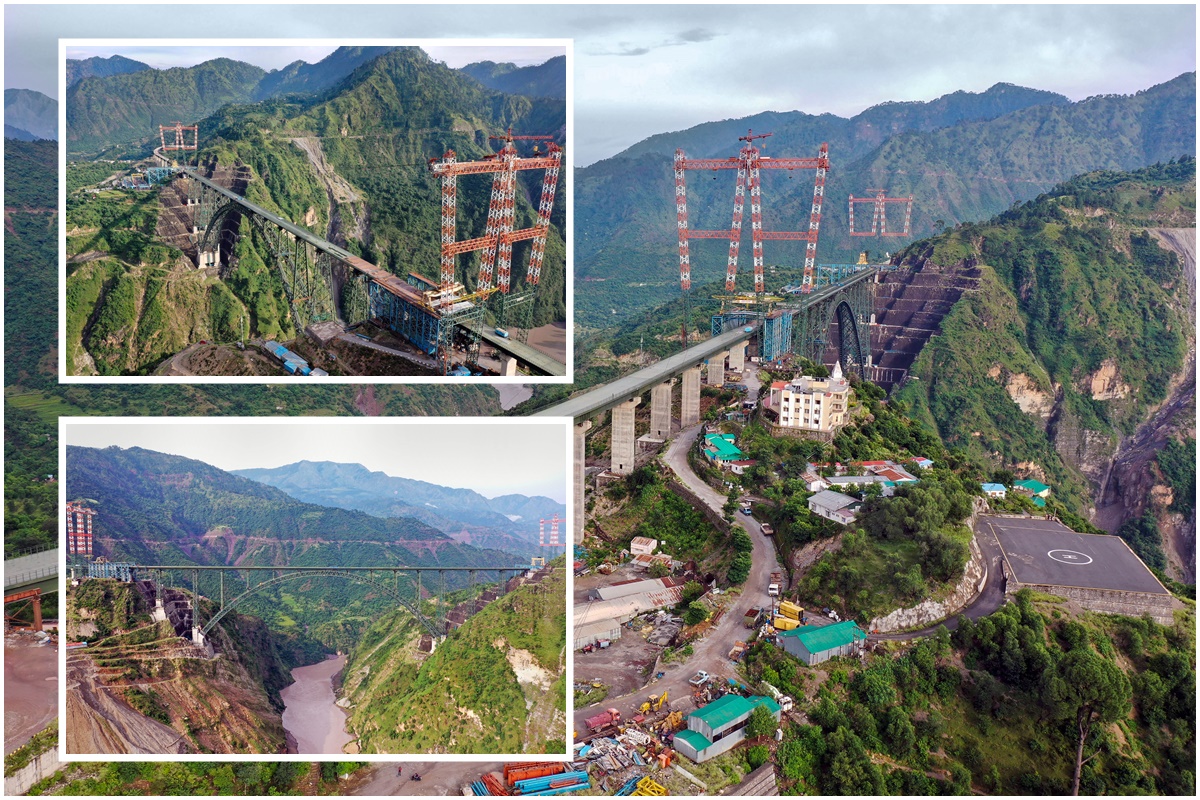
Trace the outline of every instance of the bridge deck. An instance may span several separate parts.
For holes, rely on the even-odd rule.
[[[4,587],[6,595],[27,588],[41,587],[44,593],[57,590],[57,584],[59,572],[58,564],[59,550],[57,548],[4,561]]]
[[[728,349],[733,345],[751,338],[762,323],[755,322],[703,342],[642,369],[539,412],[535,416],[566,416],[575,419],[588,419],[610,409],[623,402]],[[802,295],[800,304],[787,310],[794,313],[831,298],[847,287],[873,277],[877,270],[867,269],[839,283],[821,287],[809,295]],[[746,332],[745,327],[753,328],[751,332]]]
[[[417,305],[437,315],[439,310],[430,307],[421,292],[401,278],[352,254],[344,249],[275,214],[198,174],[193,167],[184,170],[188,176],[292,234],[299,239],[336,258],[367,277],[386,291],[410,304]],[[496,336],[474,326],[469,326],[495,347],[527,364],[543,374],[553,376],[565,376],[565,365],[546,355],[522,343]]]
[[[559,362],[552,357],[524,343],[495,334],[495,329],[469,320],[461,325],[470,329],[491,345],[546,375],[557,376],[565,376],[565,365]]]

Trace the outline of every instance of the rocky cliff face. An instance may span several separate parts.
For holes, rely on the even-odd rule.
[[[1162,545],[1168,559],[1168,572],[1176,579],[1191,583],[1196,577],[1195,516],[1188,518],[1168,510],[1173,493],[1155,462],[1155,456],[1168,440],[1195,436],[1195,254],[1196,232],[1194,228],[1166,228],[1151,230],[1162,247],[1177,253],[1184,268],[1178,299],[1187,314],[1193,333],[1189,335],[1190,355],[1181,371],[1175,376],[1168,397],[1143,424],[1122,441],[1099,478],[1093,523],[1113,533],[1127,520],[1139,517],[1148,509],[1154,514],[1163,540]]]

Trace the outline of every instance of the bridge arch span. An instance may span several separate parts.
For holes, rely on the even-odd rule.
[[[864,350],[862,332],[850,297],[844,292],[839,294],[828,304],[824,332],[831,332],[837,326],[837,346],[838,358],[845,374],[857,373],[861,378],[865,376],[866,367],[869,350]],[[821,354],[818,352],[816,363],[820,363]]]
[[[207,623],[200,632],[205,637],[225,615],[236,608],[244,601],[261,590],[291,580],[316,576],[327,577],[340,577],[366,585],[380,592],[394,600],[412,615],[425,630],[435,637],[441,637],[445,631],[439,631],[436,625],[422,614],[417,607],[395,589],[373,578],[355,573],[334,569],[314,569],[305,571],[289,572],[275,576],[256,585],[239,595],[226,604]]]

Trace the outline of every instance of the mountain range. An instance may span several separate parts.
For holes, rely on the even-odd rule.
[[[424,522],[402,517],[385,519],[358,511],[304,503],[275,488],[194,460],[139,448],[91,448],[71,446],[67,448],[66,475],[68,496],[91,498],[97,510],[99,554],[137,560],[181,559],[199,564],[255,564],[294,563],[297,556],[322,551],[331,565],[351,565],[373,556],[388,564],[457,566],[468,563],[512,565],[513,556],[458,544]]]
[[[654,135],[613,157],[576,171],[577,279],[596,284],[577,296],[577,316],[586,327],[609,325],[679,293],[673,155],[677,147],[693,158],[733,158],[747,129],[772,135],[757,142],[766,156],[814,157],[821,143],[828,142],[831,164],[824,193],[818,259],[822,263],[854,263],[860,248],[891,249],[959,222],[985,219],[1077,175],[1096,169],[1134,169],[1195,152],[1195,73],[1188,73],[1133,95],[1103,95],[1076,102],[1053,93],[1000,84],[980,94],[957,92],[929,102],[885,103],[850,118],[794,112],[768,112],[739,119],[706,123],[683,131]],[[849,238],[848,195],[867,196],[869,188],[884,188],[891,197],[914,195],[911,238]],[[762,181],[763,226],[767,230],[806,230],[813,194],[813,174],[807,170],[777,174],[765,169]],[[734,179],[688,172],[689,221],[692,228],[728,229]],[[693,282],[714,280],[724,272],[727,243],[693,242],[691,258]],[[803,246],[768,241],[765,256],[769,264],[796,265],[803,257]],[[902,221],[891,217],[888,229],[898,230]],[[740,272],[749,274],[749,258],[743,258]]]
[[[300,59],[280,69],[267,71],[255,65],[226,58],[213,59],[191,67],[156,69],[120,56],[68,62],[67,121],[70,152],[86,157],[113,147],[128,148],[157,140],[157,126],[180,120],[193,124],[211,115],[227,104],[248,104],[289,96],[308,103],[336,96],[362,82],[368,73],[355,74],[360,68],[395,50],[419,50],[386,46],[342,46],[314,65]],[[513,94],[561,99],[565,97],[565,56],[530,67],[482,62],[465,67],[460,73],[493,90]]]
[[[472,490],[445,487],[423,481],[391,476],[379,471],[372,471],[359,464],[302,461],[282,467],[236,470],[233,474],[274,487],[303,502],[361,511],[380,517],[403,517],[421,521],[459,541],[525,554],[536,553],[539,521],[557,515],[561,520],[566,518],[566,506],[547,497],[512,494],[489,499]]]
[[[5,137],[28,141],[39,139],[57,139],[58,121],[58,106],[56,101],[40,92],[24,89],[6,89],[4,93],[4,113]]]
[[[85,59],[66,59],[66,84],[69,88],[82,80],[91,77],[106,77],[143,71],[152,69],[148,64],[119,55],[114,55],[108,58],[96,56]]]
[[[489,88],[511,94],[518,94],[534,97],[549,97],[565,99],[566,93],[566,56],[558,56],[539,65],[520,67],[510,62],[500,63],[489,61],[476,62],[463,67],[462,71]]]

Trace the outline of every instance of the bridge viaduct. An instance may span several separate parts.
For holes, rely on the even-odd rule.
[[[298,329],[303,330],[309,322],[337,314],[334,296],[340,289],[332,271],[336,262],[367,283],[371,304],[394,330],[419,344],[434,347],[444,359],[452,346],[455,330],[461,328],[492,345],[502,356],[504,375],[515,375],[517,364],[524,364],[537,375],[565,376],[566,366],[523,342],[497,335],[466,311],[464,305],[437,291],[431,282],[421,286],[417,275],[408,281],[359,257],[199,174],[195,167],[159,167],[173,177],[183,175],[199,188],[189,191],[187,202],[193,213],[192,235],[196,238],[201,266],[216,266],[220,226],[231,209],[248,215],[265,235],[281,273]],[[155,157],[162,164],[168,159],[156,150]],[[328,303],[320,305],[327,291]]]
[[[650,391],[651,409],[649,441],[663,442],[671,436],[673,380],[681,375],[680,428],[686,428],[699,422],[701,368],[707,363],[707,384],[720,386],[724,381],[726,359],[732,372],[744,370],[747,344],[761,329],[765,321],[754,319],[642,369],[536,413],[535,416],[571,417],[574,421],[574,535],[576,543],[582,542],[585,523],[585,440],[594,418],[611,409],[611,472],[624,476],[633,472],[636,457],[635,412],[645,391]],[[787,352],[798,352],[819,364],[829,332],[836,321],[843,362],[852,351],[860,370],[869,365],[869,327],[873,321],[871,299],[879,270],[871,266],[855,271],[839,273],[830,281],[782,312],[800,322],[794,327],[795,343],[788,342]]]
[[[31,601],[33,608],[33,626],[35,630],[42,631],[41,600],[43,595],[58,591],[58,548],[53,548],[10,559],[4,561],[4,604]]]

